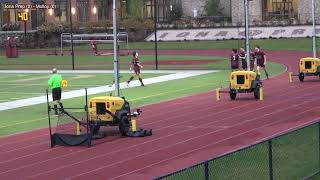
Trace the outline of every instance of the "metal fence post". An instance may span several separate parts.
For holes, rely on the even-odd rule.
[[[209,180],[209,172],[208,172],[209,170],[208,165],[208,161],[206,161],[204,165],[205,168],[204,169],[205,173],[204,171],[205,175],[205,180]]]
[[[92,138],[91,135],[91,131],[89,131],[90,126],[89,121],[89,112],[87,111],[89,111],[88,107],[89,109],[88,104],[88,95],[87,88],[85,88],[85,99],[86,103],[85,107],[86,115],[86,124],[87,122],[86,131],[87,131],[86,134],[87,132],[88,142],[87,147],[91,147]]]
[[[47,104],[47,109],[48,107],[47,111],[48,117],[49,128],[50,138],[51,148],[55,146],[54,145],[52,138],[52,134],[51,123],[51,119],[50,114],[51,108],[49,102],[49,93],[47,88],[46,90]]]
[[[269,161],[269,180],[273,180],[273,162],[272,153],[273,155],[272,148],[272,140],[270,140],[272,139],[268,140],[268,147]]]

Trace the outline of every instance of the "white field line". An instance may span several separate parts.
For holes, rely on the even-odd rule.
[[[41,80],[45,79],[46,80],[50,78],[50,76],[48,75],[44,76],[36,77],[26,78],[14,80],[10,81],[13,82],[20,83],[18,82],[22,83],[30,81]]]
[[[59,73],[64,74],[64,73],[67,74],[112,74],[115,72],[112,70],[59,70]],[[51,70],[0,70],[0,74],[51,74]],[[143,73],[146,74],[168,74],[182,72],[201,72],[196,70],[194,71],[190,71],[172,70],[143,70]],[[126,70],[120,70],[120,73],[132,73],[132,71]]]
[[[93,85],[91,84],[92,85],[88,84],[80,85],[74,85],[73,83],[72,87],[91,87],[98,86],[98,84]],[[24,86],[24,84],[19,84],[11,83],[9,84],[5,84],[5,86],[9,86],[7,85],[14,86]],[[32,86],[45,86],[43,85],[45,84],[41,83],[36,84],[38,83],[30,84],[30,83],[27,85]],[[1,88],[1,83],[7,83],[10,81],[3,82],[5,81],[0,81],[0,86]],[[0,93],[2,93],[1,91]]]
[[[29,84],[25,85],[27,84],[23,84],[19,86],[8,87],[4,88],[0,88],[1,92],[3,90],[14,89],[24,87],[29,86]]]
[[[0,94],[10,94],[14,93],[14,94],[29,95],[42,95],[45,93],[41,92],[43,93],[38,92],[40,93],[25,92],[13,92],[7,91],[4,91],[0,92]]]
[[[179,71],[177,73],[150,78],[144,79],[144,84],[147,85],[152,84],[169,81],[172,80],[176,80],[190,77],[207,74],[209,73],[218,72],[219,71]],[[44,103],[47,101],[45,96],[38,96],[40,97],[36,97],[24,99],[2,103],[0,103],[0,111],[12,109],[22,107],[34,105]],[[91,95],[101,93],[110,92],[114,91],[114,86],[111,86],[107,85],[105,86],[95,87],[87,89],[88,95]],[[85,89],[79,89],[81,90],[77,90],[66,92],[65,91],[62,95],[62,99],[69,99],[77,97],[85,96]],[[131,82],[129,88],[126,83],[127,82],[120,83],[120,88],[123,89],[131,88],[140,86],[140,82],[137,80]],[[48,100],[52,101],[51,95],[50,95]]]
[[[9,98],[12,100],[17,100],[22,98],[17,97],[19,98]]]

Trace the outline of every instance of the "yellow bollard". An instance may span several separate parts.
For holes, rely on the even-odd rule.
[[[261,87],[259,91],[260,97],[260,101],[261,101],[265,98],[262,96],[264,96],[263,92],[263,88]]]
[[[289,72],[289,82],[292,83],[293,82],[292,77],[292,72]]]
[[[216,100],[219,101],[220,99],[220,88],[217,88],[216,91]]]
[[[81,132],[80,127],[80,123],[78,121],[76,124],[76,135],[80,135],[80,130]]]
[[[134,119],[131,120],[132,128],[131,126],[132,130],[131,128],[132,132],[136,132],[137,130],[136,120]]]

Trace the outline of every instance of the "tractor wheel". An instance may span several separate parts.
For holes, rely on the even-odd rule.
[[[299,73],[299,78],[300,82],[303,82],[304,80],[304,73]]]
[[[236,98],[237,92],[234,90],[230,90],[230,96],[231,100],[235,100]]]
[[[257,86],[255,90],[254,91],[254,98],[258,100],[260,99],[260,86]]]
[[[122,136],[126,136],[129,131],[130,127],[130,125],[129,120],[127,116],[123,116],[120,121],[119,126],[119,130]]]

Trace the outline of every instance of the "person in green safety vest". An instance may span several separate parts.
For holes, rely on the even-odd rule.
[[[62,90],[61,85],[62,87],[62,76],[57,73],[57,69],[55,68],[52,69],[52,74],[53,74],[48,81],[48,84],[52,91],[52,97],[54,105],[55,114],[57,115],[58,113],[58,105],[59,105],[62,112],[64,109],[63,104],[59,101],[61,101],[61,96]]]

